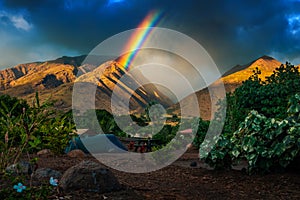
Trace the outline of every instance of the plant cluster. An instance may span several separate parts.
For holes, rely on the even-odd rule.
[[[64,150],[71,136],[69,134],[73,132],[74,126],[72,121],[67,118],[67,116],[57,113],[52,109],[52,104],[47,101],[41,105],[39,101],[38,94],[36,95],[35,101],[31,107],[22,100],[20,100],[6,96],[1,98],[0,117],[0,172],[3,172],[7,166],[17,163],[23,153],[27,152],[31,153],[43,149],[47,148],[51,150],[55,153],[63,153]]]
[[[240,123],[244,120],[247,115],[251,110],[255,110],[267,117],[271,117],[281,119],[283,119],[288,116],[286,112],[289,98],[300,92],[300,75],[299,68],[287,62],[284,66],[283,63],[280,67],[276,68],[270,76],[266,77],[264,82],[259,77],[261,71],[257,68],[253,71],[253,75],[250,76],[248,80],[244,81],[242,85],[236,89],[233,93],[228,93],[226,97],[227,102],[227,106],[226,127],[228,131],[233,132],[237,129]]]
[[[32,185],[31,183],[31,179],[24,175],[14,176],[7,174],[3,175],[3,180],[5,180],[5,188],[1,188],[0,193],[0,199],[5,199],[10,200],[21,199],[36,200],[45,199],[49,199],[49,197],[56,197],[61,196],[58,186],[59,185],[58,180],[52,177],[47,181],[43,181],[38,185]],[[30,181],[26,181],[26,179],[29,179]]]
[[[299,155],[300,145],[300,93],[299,89],[300,81],[300,75],[298,68],[288,63],[285,64],[275,70],[271,76],[262,81],[258,78],[259,70],[255,70],[253,75],[240,87],[233,93],[228,95],[227,101],[228,103],[228,111],[224,130],[221,136],[217,139],[218,141],[209,154],[203,158],[207,163],[216,168],[229,168],[243,160],[248,162],[248,173],[258,172],[263,173],[285,168]],[[206,143],[201,145],[205,147]]]

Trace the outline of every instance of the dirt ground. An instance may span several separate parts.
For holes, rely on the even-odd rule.
[[[254,175],[250,176],[240,171],[233,170],[221,171],[214,171],[199,167],[199,163],[196,167],[190,167],[190,163],[197,160],[197,151],[189,151],[171,165],[160,170],[149,173],[139,174],[134,174],[122,172],[111,169],[121,184],[123,189],[117,192],[101,194],[76,191],[66,194],[61,194],[66,196],[70,199],[180,199],[270,199],[300,199],[300,175],[299,171],[292,171],[288,172],[264,175]],[[82,159],[76,158],[70,158],[66,156],[56,156],[58,157],[39,158],[39,167],[48,167],[63,172],[70,167],[79,163]],[[90,155],[83,159],[92,159]]]

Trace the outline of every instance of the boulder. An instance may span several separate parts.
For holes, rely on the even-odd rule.
[[[73,150],[67,153],[68,156],[74,158],[84,158],[86,156],[84,152],[83,151],[79,149],[74,149],[76,150]]]
[[[75,190],[85,190],[83,191],[102,193],[115,191],[121,188],[119,183],[117,179],[111,171],[106,167],[99,163],[91,161],[84,161],[70,168],[64,173],[60,181],[60,187],[66,191]]]
[[[36,170],[33,174],[33,178],[36,179],[48,178],[52,177],[58,179],[63,175],[58,171],[48,168],[40,168]]]

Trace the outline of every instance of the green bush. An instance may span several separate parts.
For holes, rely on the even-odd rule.
[[[194,125],[197,131],[195,135],[195,137],[193,141],[193,145],[197,147],[199,147],[202,143],[203,142],[209,127],[210,122],[209,121],[205,121],[200,118],[199,119],[198,124]]]
[[[73,121],[67,121],[65,117],[55,112],[52,108],[52,104],[47,101],[41,105],[39,102],[38,94],[36,94],[36,98],[32,107],[26,107],[27,104],[22,101],[16,100],[14,98],[15,104],[11,107],[11,101],[6,102],[2,101],[0,111],[0,150],[1,154],[0,159],[0,171],[3,171],[8,165],[16,163],[24,152],[36,152],[36,151],[44,148],[48,148],[56,153],[62,153],[66,146],[71,136],[69,135],[75,127]],[[22,108],[21,111],[16,112],[16,108]]]
[[[163,130],[161,130],[152,137],[152,139],[154,139],[159,140],[160,144],[163,144],[164,145],[169,143],[175,136],[179,128],[179,126],[164,125],[162,129]]]
[[[222,101],[218,102],[220,107],[227,106],[227,110],[224,129],[220,137],[214,138],[217,142],[209,154],[203,158],[207,163],[216,168],[230,168],[232,164],[237,163],[242,160],[247,160],[249,165],[248,169],[249,173],[258,172],[267,172],[276,169],[285,168],[299,153],[300,144],[299,135],[299,123],[300,119],[299,114],[300,107],[299,103],[300,83],[300,77],[299,68],[287,63],[275,69],[272,75],[268,77],[263,81],[259,78],[260,72],[257,68],[253,71],[253,75],[232,93],[228,93],[226,96],[227,105]],[[206,144],[201,144],[204,149],[210,144],[208,140]]]
[[[300,95],[296,93],[289,101],[289,108],[287,111],[287,118],[280,120],[273,118],[269,118],[255,111],[251,111],[244,121],[240,125],[238,130],[231,135],[222,134],[216,145],[205,159],[205,161],[215,168],[222,167],[229,167],[233,164],[237,163],[242,160],[246,160],[248,163],[248,172],[251,173],[258,172],[263,173],[287,167],[290,162],[299,154],[300,148],[300,122],[299,118],[300,112]]]
[[[29,106],[26,101],[21,99],[17,99],[16,97],[11,97],[8,95],[0,95],[0,101],[2,110],[5,110],[5,112],[11,111],[10,115],[16,117],[23,113],[23,109],[28,109],[29,107]],[[2,111],[0,114],[0,117],[4,117]]]
[[[18,101],[9,109],[9,101],[7,106],[3,101],[0,110],[1,114],[0,121],[0,125],[1,127],[0,132],[1,138],[4,138],[4,140],[0,140],[0,148],[1,152],[0,163],[0,171],[2,171],[10,164],[16,163],[24,151],[29,151],[29,143],[33,141],[38,133],[39,126],[44,123],[47,119],[48,112],[45,112],[44,108],[47,104],[40,106],[39,104],[38,97],[36,103],[33,108],[26,109],[25,106],[20,113],[14,115],[15,109],[21,106],[22,101]]]
[[[233,132],[237,130],[239,124],[244,120],[247,115],[251,110],[255,110],[267,117],[271,117],[279,119],[283,119],[287,117],[286,111],[289,98],[300,92],[300,73],[298,67],[296,67],[287,62],[285,65],[282,65],[274,70],[272,75],[266,77],[266,81],[262,81],[259,77],[261,73],[257,67],[253,72],[253,75],[249,77],[249,79],[243,82],[243,84],[239,87],[232,93],[228,93],[226,97],[227,105],[227,112],[226,117],[225,128],[229,131]]]
[[[75,128],[75,126],[73,122],[69,119],[68,120],[68,116],[62,115],[58,115],[48,120],[47,123],[42,124],[39,129],[39,135],[35,136],[33,141],[31,141],[30,146],[31,150],[49,149],[56,154],[60,154],[64,153],[64,151],[70,140],[73,134],[72,134]]]

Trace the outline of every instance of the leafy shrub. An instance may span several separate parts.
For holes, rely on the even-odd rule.
[[[263,173],[271,171],[275,169],[286,168],[291,161],[299,154],[300,148],[300,122],[299,118],[300,110],[300,95],[298,93],[289,100],[289,108],[287,111],[288,118],[282,120],[278,120],[274,118],[269,118],[255,111],[251,111],[244,121],[240,125],[238,130],[231,135],[222,134],[217,144],[205,159],[205,161],[214,167],[230,167],[232,163],[237,163],[242,160],[246,160],[248,163],[248,173],[261,172]]]
[[[233,134],[231,141],[233,145],[233,148],[231,152],[233,160],[238,161],[242,159],[246,159],[249,165],[248,169],[251,174],[253,171],[267,172],[273,169],[284,168],[296,157],[300,149],[300,123],[296,124],[292,123],[287,120],[276,120],[273,118],[267,118],[264,116],[259,114],[253,110],[241,125],[239,130]]]
[[[206,135],[207,131],[209,127],[210,122],[209,121],[205,121],[200,118],[199,119],[198,124],[194,125],[193,123],[193,127],[195,127],[197,131],[195,135],[195,137],[193,141],[193,145],[199,147],[202,142],[203,142]]]
[[[23,109],[28,109],[29,107],[29,106],[26,101],[21,99],[17,99],[16,97],[11,97],[8,95],[1,95],[0,97],[0,101],[2,109],[3,111],[3,108],[6,112],[11,111],[10,115],[15,117],[20,115],[23,111]],[[4,117],[3,114],[5,114],[1,112],[0,115],[0,117]]]
[[[113,115],[107,111],[105,110],[97,110],[92,109],[85,111],[82,115],[78,116],[75,118],[76,122],[76,127],[79,129],[89,129],[94,132],[97,133],[104,133],[106,134],[111,133],[117,136],[121,137],[125,137],[127,136],[125,132],[120,129],[115,120]],[[96,119],[94,116],[96,113]],[[99,128],[101,128],[101,132]]]
[[[61,115],[61,114],[48,120],[47,123],[42,124],[40,128],[39,129],[39,133],[41,133],[34,137],[34,140],[30,142],[30,146],[32,150],[49,149],[53,152],[57,154],[61,154],[65,152],[64,151],[70,140],[75,127],[74,123],[67,117],[69,116]]]
[[[30,141],[34,140],[34,136],[38,133],[39,126],[44,123],[47,118],[47,112],[43,109],[46,104],[41,106],[39,104],[38,98],[36,98],[37,102],[36,107],[30,108],[29,109],[23,108],[21,113],[14,115],[13,114],[16,108],[20,106],[21,101],[17,101],[11,109],[2,101],[2,108],[0,108],[2,115],[0,118],[0,127],[1,125],[0,134],[2,139],[4,135],[4,140],[0,141],[1,158],[0,159],[0,171],[4,170],[7,165],[16,163],[20,157],[24,150],[28,150],[29,144]]]
[[[232,144],[230,140],[232,134],[224,133],[219,136],[216,136],[219,138],[212,138],[218,142],[216,144],[207,155],[203,154],[203,156],[200,151],[200,159],[204,160],[205,162],[215,169],[220,169],[227,168],[227,169],[231,168],[232,160],[231,162],[231,157],[230,153],[232,148]],[[202,148],[205,149],[209,149],[208,145],[211,145],[209,141],[205,140],[202,144]]]
[[[48,148],[57,153],[62,153],[64,148],[65,148],[70,137],[69,133],[73,131],[74,127],[74,123],[71,121],[67,121],[65,117],[54,112],[52,108],[52,104],[47,101],[41,105],[39,102],[38,94],[36,94],[36,99],[32,107],[26,108],[26,104],[22,101],[12,99],[16,103],[11,107],[11,101],[7,102],[2,101],[0,111],[0,150],[1,154],[0,159],[0,171],[3,171],[8,165],[16,163],[24,152],[35,152],[43,148]],[[23,106],[20,112],[16,112],[16,108],[20,108]]]
[[[164,125],[162,129],[151,138],[158,140],[160,143],[165,145],[166,144],[170,142],[175,136],[177,132],[179,127],[178,126]]]

